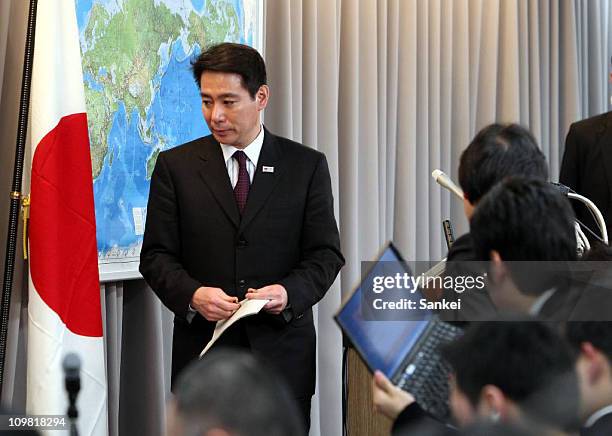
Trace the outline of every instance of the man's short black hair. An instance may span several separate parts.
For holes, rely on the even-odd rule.
[[[212,352],[203,359],[193,362],[180,375],[174,391],[175,395],[177,416],[186,435],[201,435],[214,428],[220,428],[237,435],[268,436],[303,435],[303,424],[294,401],[286,388],[275,374],[264,364],[248,353],[236,350],[221,350]]]
[[[480,260],[489,260],[490,252],[495,249],[504,261],[573,261],[577,259],[576,247],[577,247],[574,224],[575,218],[570,202],[552,185],[540,180],[512,177],[496,185],[480,202],[476,208],[470,222],[470,228],[476,254]]]
[[[574,224],[575,216],[568,199],[563,196],[553,185],[540,180],[511,177],[493,187],[479,202],[470,221],[470,232],[472,236],[474,252],[479,260],[488,261],[493,250],[497,251],[511,272],[514,283],[524,295],[539,295],[552,288],[564,288],[567,284],[567,274],[568,262],[577,260],[576,239]]]
[[[462,154],[460,160],[458,173],[459,183],[467,198],[474,205],[498,182],[510,176],[520,176],[548,180],[548,169],[545,157],[539,148],[532,134],[526,129],[516,124],[492,124],[479,131],[472,141]]]
[[[241,78],[243,87],[249,92],[251,98],[255,98],[257,92],[261,86],[267,84],[267,79],[265,63],[258,51],[251,47],[246,45],[234,43],[222,43],[211,46],[201,53],[192,63],[192,70],[196,84],[199,88],[202,74],[207,71],[238,74]]]
[[[475,407],[479,402],[481,391],[486,385],[494,385],[519,406],[524,414],[538,421],[565,427],[570,427],[576,424],[578,405],[578,384],[574,366],[574,355],[571,348],[550,326],[538,321],[489,321],[491,322],[473,322],[462,337],[442,347],[441,353],[454,372],[457,386]]]
[[[572,321],[567,323],[566,330],[566,337],[572,346],[579,350],[582,343],[588,342],[603,353],[612,363],[612,322],[604,321]]]

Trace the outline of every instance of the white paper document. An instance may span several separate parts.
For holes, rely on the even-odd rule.
[[[212,337],[200,354],[200,359],[209,350],[212,345],[216,342],[226,329],[242,318],[259,313],[264,306],[271,300],[265,299],[244,299],[239,303],[241,307],[228,319],[219,321],[217,323]]]

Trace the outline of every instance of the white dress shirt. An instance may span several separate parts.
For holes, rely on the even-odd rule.
[[[543,307],[546,303],[553,295],[557,289],[553,288],[548,290],[539,296],[534,302],[530,308],[528,312],[530,316],[535,316],[539,315]]]
[[[234,188],[238,180],[239,166],[237,159],[233,159],[233,155],[236,151],[241,150],[247,155],[247,171],[249,175],[250,181],[252,184],[262,147],[264,138],[264,129],[260,125],[260,131],[256,138],[242,150],[231,145],[221,144],[222,151],[230,180],[232,188]]]
[[[253,181],[263,143],[264,135],[264,131],[263,126],[260,126],[260,131],[254,140],[243,149],[240,149],[231,145],[221,144],[224,159],[230,180],[232,188],[234,188],[238,180],[239,166],[237,159],[233,159],[233,155],[236,151],[241,150],[246,154],[247,158],[246,165],[251,184]],[[196,312],[189,303],[189,309],[186,319],[190,323],[197,312]]]

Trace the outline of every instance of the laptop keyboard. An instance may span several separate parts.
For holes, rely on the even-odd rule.
[[[411,393],[423,410],[442,421],[447,421],[450,415],[448,404],[449,389],[448,380],[450,368],[443,360],[437,349],[440,345],[451,341],[461,335],[462,329],[444,322],[435,322],[432,329],[420,345],[418,351],[410,360],[397,384],[401,388]]]

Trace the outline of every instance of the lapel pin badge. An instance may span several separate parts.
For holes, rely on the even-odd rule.
[[[274,173],[274,167],[272,166],[263,166],[262,169],[263,173]]]

